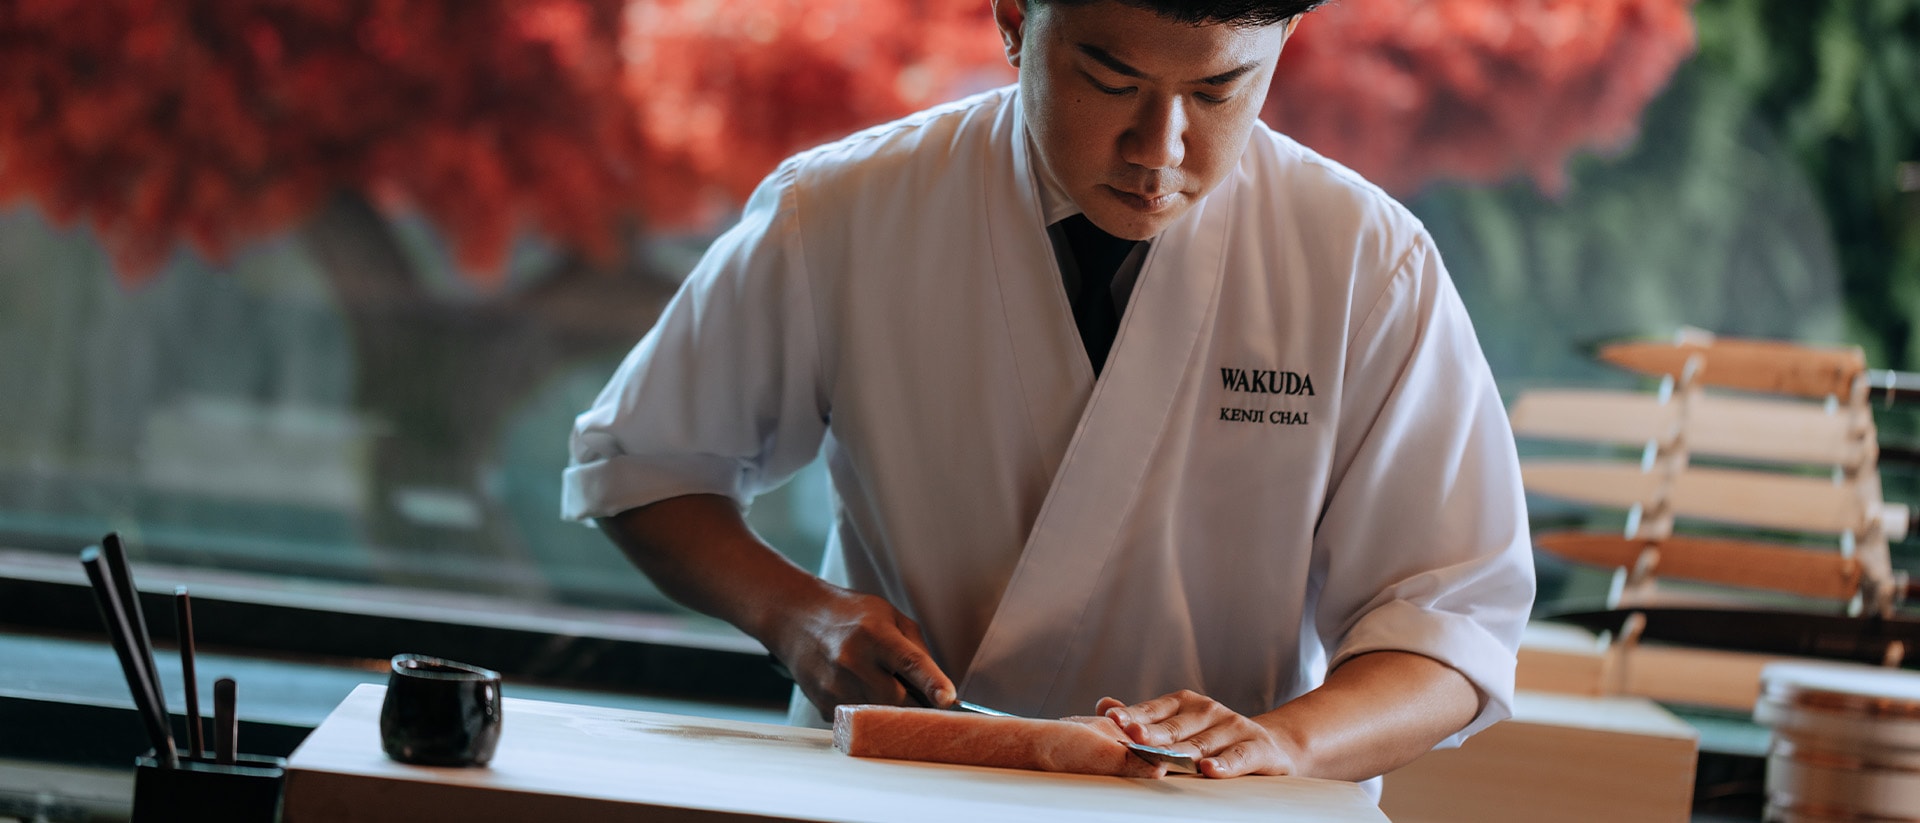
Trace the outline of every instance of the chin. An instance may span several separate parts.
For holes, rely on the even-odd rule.
[[[1126,212],[1116,213],[1112,212],[1102,215],[1089,215],[1092,220],[1104,230],[1120,238],[1134,240],[1151,240],[1187,211],[1186,207],[1175,207],[1149,215]]]

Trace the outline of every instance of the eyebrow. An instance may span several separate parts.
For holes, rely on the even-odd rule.
[[[1086,56],[1118,74],[1134,78],[1147,79],[1146,75],[1138,69],[1115,57],[1100,47],[1089,44],[1082,43],[1077,45],[1078,50]],[[1194,81],[1198,84],[1212,86],[1224,86],[1244,74],[1258,67],[1259,61],[1255,60],[1224,72]]]

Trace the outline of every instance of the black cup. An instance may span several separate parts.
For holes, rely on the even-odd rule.
[[[500,736],[502,724],[501,679],[497,672],[471,665],[423,655],[403,654],[392,657],[389,682],[381,713],[380,726],[384,751],[393,759],[410,764],[437,766],[485,766],[492,757]]]

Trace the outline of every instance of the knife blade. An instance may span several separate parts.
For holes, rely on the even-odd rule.
[[[1823,404],[1795,399],[1758,398],[1705,394],[1684,405],[1662,395],[1612,390],[1541,390],[1527,391],[1516,400],[1508,415],[1516,436],[1640,447],[1651,441],[1668,447],[1678,436],[1691,454],[1721,456],[1771,463],[1858,466],[1873,459],[1870,415],[1864,410],[1831,409]]]
[[[1879,526],[1894,540],[1904,532],[1906,509],[1901,504],[1862,500],[1858,487],[1833,483],[1830,479],[1724,468],[1691,466],[1669,480],[1631,461],[1541,458],[1522,461],[1523,483],[1527,493],[1622,509],[1653,504],[1663,496],[1676,516],[1765,528],[1838,534],[1850,530],[1860,534]]]
[[[1128,740],[1123,742],[1130,751],[1148,762],[1165,765],[1169,772],[1188,774],[1198,774],[1197,764],[1193,756],[1166,748],[1152,746]],[[1019,717],[1018,715],[962,700],[955,703],[954,710],[1000,717]]]
[[[1860,591],[1863,574],[1860,562],[1835,551],[1736,539],[1675,535],[1656,541],[1634,539],[1611,533],[1557,531],[1535,534],[1536,547],[1565,559],[1605,568],[1621,567],[1634,568],[1642,551],[1651,546],[1658,551],[1657,576],[1787,592],[1812,597],[1846,600]]]
[[[1690,357],[1703,356],[1702,368],[1695,378],[1702,383],[1751,391],[1786,394],[1818,399],[1828,396],[1847,397],[1856,378],[1867,370],[1863,351],[1857,347],[1817,347],[1781,341],[1719,337],[1697,334],[1676,342],[1642,341],[1619,342],[1603,346],[1598,354],[1600,360],[1638,373],[1681,378]]]
[[[1920,669],[1920,621],[1902,617],[1847,617],[1826,614],[1750,609],[1718,609],[1659,607],[1556,614],[1546,619],[1580,626],[1591,631],[1619,632],[1629,614],[1638,613],[1645,617],[1641,640],[1725,650],[1851,661],[1873,665],[1890,664],[1907,669]]]
[[[994,716],[1005,717],[1019,717],[1013,714],[962,700],[956,702],[954,708],[957,710]]]

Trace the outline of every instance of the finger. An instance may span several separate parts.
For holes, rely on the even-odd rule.
[[[1208,757],[1222,752],[1239,743],[1255,739],[1254,735],[1240,718],[1236,716],[1206,728],[1184,738],[1169,742],[1165,747],[1193,754],[1197,758]]]
[[[889,637],[875,638],[880,644],[878,661],[899,683],[925,697],[928,705],[945,709],[956,701],[956,690],[950,679],[940,669],[922,643],[902,632]]]
[[[899,630],[916,645],[925,649],[928,645],[920,627],[913,619],[896,610],[894,614],[894,621]]]
[[[858,659],[862,660],[856,667],[841,670],[842,678],[836,685],[839,691],[855,702],[902,706],[924,706],[926,701],[919,696],[917,687],[895,672],[894,667],[888,659],[892,653],[884,650],[869,648]]]
[[[1271,758],[1260,757],[1261,747],[1249,740],[1235,744],[1216,755],[1202,759],[1197,764],[1202,775],[1212,778],[1222,778],[1235,777],[1253,773],[1274,774],[1288,774],[1290,770],[1285,763],[1269,762]]]
[[[910,704],[925,708],[942,708],[933,704],[932,700],[923,694],[919,689],[896,676],[896,682],[900,683]]]
[[[1180,706],[1180,697],[1178,692],[1131,705],[1107,709],[1103,714],[1113,720],[1124,728],[1131,726],[1140,726],[1161,721],[1178,713]]]
[[[869,655],[863,655],[850,665],[835,666],[820,673],[820,678],[808,695],[817,705],[826,704],[823,714],[830,714],[833,706],[843,704],[874,704],[904,706],[919,705],[910,695],[909,689],[886,668],[872,663]]]
[[[1120,710],[1130,716],[1131,721],[1120,724],[1125,731],[1138,742],[1150,745],[1163,746],[1185,739],[1215,725],[1233,714],[1216,702],[1191,692],[1179,692]]]
[[[1107,713],[1113,709],[1122,709],[1126,706],[1123,702],[1111,697],[1103,697],[1097,702],[1094,713],[1097,716],[1107,716],[1112,719]]]
[[[1215,713],[1202,711],[1181,713],[1156,723],[1143,725],[1138,732],[1129,731],[1139,742],[1159,746],[1168,746],[1188,739],[1208,729],[1219,721]]]
[[[920,694],[896,677],[890,683],[880,686],[868,702],[907,707],[926,707],[927,703]]]

